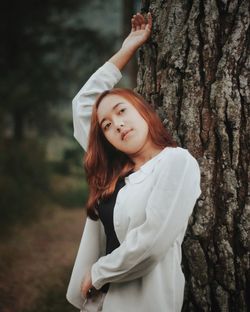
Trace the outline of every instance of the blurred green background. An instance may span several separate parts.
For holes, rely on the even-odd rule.
[[[130,19],[135,12],[140,11],[140,1],[110,0],[103,1],[99,0],[85,1],[48,0],[44,1],[32,0],[15,1],[1,1],[0,19],[1,29],[0,61],[1,69],[0,142],[0,308],[0,312],[67,311],[78,311],[65,300],[66,289],[82,232],[85,216],[84,204],[88,195],[88,189],[83,170],[83,150],[73,137],[73,129],[71,105],[72,98],[95,70],[111,57],[129,31]],[[135,87],[136,61],[132,60],[124,73],[120,86]]]

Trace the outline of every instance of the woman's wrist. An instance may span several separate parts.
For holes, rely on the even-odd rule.
[[[122,70],[124,66],[128,63],[135,53],[137,49],[145,43],[148,39],[151,33],[152,23],[152,17],[149,11],[148,15],[146,20],[143,15],[138,13],[132,17],[131,22],[131,31],[127,37],[124,41],[120,49],[114,56],[109,59],[109,62],[113,63],[119,70]]]
[[[125,47],[121,47],[116,54],[113,55],[108,61],[112,63],[120,70],[122,70],[125,66],[128,63],[135,53],[137,49],[138,48]]]

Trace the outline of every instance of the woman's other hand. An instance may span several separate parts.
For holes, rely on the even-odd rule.
[[[122,47],[123,49],[134,50],[134,51],[144,44],[150,36],[152,27],[152,17],[150,11],[147,15],[147,21],[142,14],[138,13],[135,16],[134,14],[131,20],[131,31],[127,38],[123,41]]]
[[[88,297],[89,288],[90,290],[92,286],[92,281],[90,272],[87,274],[86,275],[81,284],[81,293],[84,297]]]

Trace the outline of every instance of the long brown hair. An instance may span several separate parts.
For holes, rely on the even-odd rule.
[[[160,147],[165,148],[166,146],[177,147],[176,143],[168,132],[164,127],[159,117],[150,105],[146,102],[142,96],[129,89],[123,88],[113,88],[113,89],[102,92],[98,97],[93,107],[87,152],[84,154],[84,165],[89,186],[89,196],[86,204],[87,214],[92,220],[98,220],[98,214],[96,207],[100,199],[107,198],[114,192],[118,179],[124,177],[128,172],[132,170],[135,164],[128,156],[111,145],[105,137],[98,121],[97,110],[102,99],[108,95],[119,95],[131,103],[142,116],[149,126],[149,134],[153,143]]]

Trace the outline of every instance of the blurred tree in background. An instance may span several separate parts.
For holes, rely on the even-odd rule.
[[[129,3],[136,4],[135,13],[139,8],[139,0],[131,1],[118,0],[66,1],[50,0],[40,1],[36,0],[4,1],[0,5],[0,30],[1,34],[0,55],[1,76],[0,91],[1,96],[0,115],[0,291],[0,312],[22,312],[49,311],[71,312],[76,310],[66,301],[65,294],[85,219],[84,202],[87,195],[87,186],[84,177],[82,162],[83,151],[73,136],[72,112],[71,103],[72,99],[91,74],[119,48],[120,41],[129,30],[126,26],[133,8]],[[130,86],[130,80],[124,72],[122,86]]]
[[[113,38],[103,40],[96,31],[86,28],[79,18],[79,12],[84,12],[84,2],[77,0],[72,2],[66,1],[36,1],[26,0],[25,3],[16,1],[3,2],[1,12],[1,57],[0,62],[4,78],[1,83],[2,105],[3,111],[9,113],[13,127],[13,135],[15,139],[21,141],[24,137],[24,128],[29,125],[43,133],[49,133],[53,130],[61,129],[56,115],[47,108],[54,106],[71,99],[71,89],[81,72],[81,82],[90,74],[92,68],[109,52]]]
[[[96,14],[98,8],[103,11],[106,6],[99,1],[93,1],[92,7],[85,1],[76,0],[72,1],[60,0],[33,1],[29,0],[21,1],[2,1],[0,13],[1,36],[0,57],[1,74],[0,92],[1,96],[0,119],[0,207],[1,217],[0,226],[7,228],[12,223],[34,217],[42,203],[41,198],[45,197],[49,190],[49,178],[52,170],[57,169],[68,172],[63,166],[52,167],[47,164],[47,146],[55,133],[62,137],[68,137],[73,141],[73,130],[71,116],[71,100],[73,96],[96,67],[100,65],[111,54],[119,35],[113,30],[112,36],[98,32],[98,19],[90,24],[92,13]],[[81,163],[82,151],[75,142],[64,154],[65,161]]]

